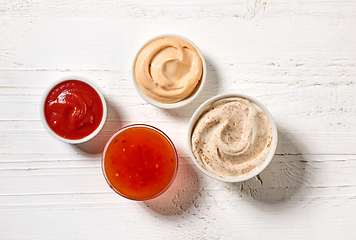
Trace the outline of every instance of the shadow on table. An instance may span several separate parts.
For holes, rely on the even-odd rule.
[[[100,154],[102,153],[107,142],[114,133],[119,130],[122,126],[120,119],[120,113],[116,111],[116,110],[110,102],[106,98],[108,113],[106,121],[101,131],[92,139],[86,142],[78,144],[73,145],[74,147],[79,149],[84,152],[90,154]]]
[[[291,134],[286,132],[280,127],[278,127],[278,145],[275,156],[267,168],[260,174],[256,176],[256,177],[240,183],[234,183],[234,188],[237,188],[240,192],[242,194],[248,195],[259,201],[272,204],[277,203],[291,199],[299,190],[304,181],[304,179],[306,164],[305,156],[300,152],[301,148],[299,150],[295,141],[295,137]]]
[[[207,66],[206,76],[206,81],[202,91],[201,92],[199,96],[191,103],[185,106],[175,109],[168,109],[162,110],[173,116],[177,118],[184,119],[190,119],[196,109],[204,102],[210,98],[218,94],[218,93],[220,78],[216,69],[213,62],[205,56],[206,68]]]
[[[190,207],[191,207],[198,198],[201,197],[199,180],[195,171],[192,167],[188,162],[189,159],[180,156],[179,161],[179,165],[178,172],[176,178],[173,183],[167,191],[160,196],[154,199],[143,202],[146,206],[155,212],[164,215],[180,215]]]

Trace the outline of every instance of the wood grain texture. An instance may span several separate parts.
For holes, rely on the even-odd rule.
[[[173,2],[160,0],[150,1],[94,1],[0,0],[0,239],[278,239],[355,239],[356,209],[356,44],[355,40],[356,18],[356,2],[344,0],[317,0],[309,1],[275,0],[206,1],[196,0]],[[279,141],[276,154],[270,165],[257,177],[241,183],[228,184],[212,180],[200,172],[189,158],[186,133],[189,120],[197,107],[210,97],[226,92],[238,92],[254,96],[267,106],[277,123]],[[133,123],[144,123],[154,125],[167,133],[177,147],[180,162],[177,178],[168,191],[157,199],[144,202],[129,201],[118,196],[106,184],[101,171],[101,152],[107,140],[120,128]],[[165,33],[181,34],[191,40],[201,49],[207,64],[207,82],[201,95],[188,106],[173,110],[158,109],[146,103],[136,92],[132,84],[132,62],[137,51],[149,38]],[[83,75],[95,81],[102,89],[108,104],[108,120],[99,135],[89,142],[77,145],[69,145],[52,138],[43,127],[39,115],[39,102],[47,86],[56,79],[70,74]]]

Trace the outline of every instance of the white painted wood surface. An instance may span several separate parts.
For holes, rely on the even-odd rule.
[[[65,0],[59,1],[41,0],[0,0],[0,239],[356,239],[356,27],[356,1],[350,0],[235,0],[214,1],[190,0],[173,1]],[[202,102],[217,94],[226,92],[240,92],[256,97],[269,108],[276,121],[279,131],[279,143],[277,153],[269,167],[256,179],[236,184],[223,183],[211,179],[199,172],[187,154],[186,129],[191,115]],[[121,127],[133,123],[144,123],[154,125],[167,133],[176,145],[180,156],[179,172],[173,185],[166,193],[157,199],[145,202],[129,201],[115,194],[107,185],[101,173],[100,153],[109,137]],[[203,93],[189,106],[175,110],[162,110],[147,104],[135,91],[131,81],[131,68],[134,55],[146,40],[164,33],[180,34],[192,40],[204,54],[208,68],[207,83]],[[103,130],[93,141],[78,145],[69,145],[52,138],[41,125],[39,114],[39,101],[46,87],[55,79],[70,74],[77,74],[91,78],[101,86],[109,105],[109,115]]]

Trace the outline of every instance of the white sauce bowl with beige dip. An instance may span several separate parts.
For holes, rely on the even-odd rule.
[[[207,175],[215,179],[227,182],[238,182],[247,180],[259,174],[266,168],[273,158],[277,145],[277,128],[272,116],[266,107],[257,100],[247,95],[231,93],[216,96],[203,103],[196,111],[193,115],[190,121],[188,131],[188,143],[190,155],[192,159],[198,168]]]
[[[163,35],[154,38],[145,43],[142,48],[138,51],[133,64],[133,80],[135,88],[141,97],[149,103],[157,107],[168,109],[181,107],[191,102],[201,91],[205,82],[206,76],[206,65],[203,56],[198,48],[189,40],[181,36],[175,35]]]

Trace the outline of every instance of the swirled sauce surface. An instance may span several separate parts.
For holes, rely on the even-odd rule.
[[[207,108],[203,114],[197,122],[192,135],[192,151],[199,164],[208,171],[223,178],[228,177],[232,177],[247,174],[262,164],[269,151],[272,139],[272,130],[269,124],[267,116],[261,109],[251,102],[245,99],[239,98],[230,98],[223,100],[217,101]]]
[[[134,70],[135,81],[143,93],[150,98],[158,102],[165,103],[171,103],[178,102],[188,97],[194,91],[202,77],[203,71],[202,61],[196,49],[189,43],[179,38],[173,37],[162,37],[151,42],[140,51],[136,59]]]
[[[48,95],[45,102],[44,108],[46,121],[51,129],[60,136],[67,139],[81,139],[89,135],[96,130],[102,120],[103,112],[103,105],[100,97],[96,91],[89,85],[81,81],[75,80],[69,80],[60,83],[53,88]]]

